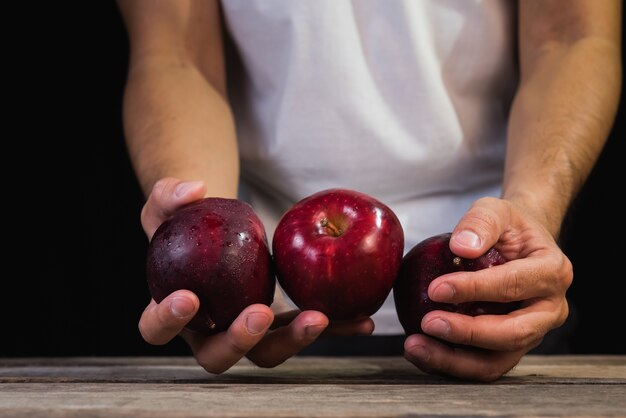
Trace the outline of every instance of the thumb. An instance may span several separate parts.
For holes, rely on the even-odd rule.
[[[151,344],[158,345],[162,345],[167,343],[180,333],[187,324],[197,312],[200,306],[200,302],[197,296],[188,290],[179,290],[170,295],[157,304],[153,299],[142,314],[138,326],[141,334],[145,341]]]
[[[484,254],[493,246],[497,243],[508,223],[509,213],[507,206],[503,200],[490,197],[478,199],[461,219],[453,230],[450,242],[450,250],[455,254],[461,257],[468,258],[476,258]]]
[[[183,206],[194,201],[202,198],[206,191],[206,187],[202,181],[184,181],[173,178],[164,178],[156,182],[142,210],[141,217],[141,222],[145,232],[149,239],[150,239],[158,227],[178,209]]]

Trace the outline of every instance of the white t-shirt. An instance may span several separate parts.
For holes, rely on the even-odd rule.
[[[368,193],[390,206],[398,216],[405,231],[406,251],[426,237],[450,231],[472,202],[483,195],[499,196],[504,162],[507,116],[517,83],[514,1],[449,0],[389,1],[374,0],[222,0],[226,25],[240,58],[229,61],[229,88],[236,123],[241,159],[242,195],[251,202],[264,222],[270,239],[281,215],[298,200],[323,189],[341,187]],[[378,334],[402,334],[391,296],[374,318]]]

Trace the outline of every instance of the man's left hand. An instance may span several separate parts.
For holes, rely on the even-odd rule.
[[[450,243],[451,252],[463,258],[477,258],[493,246],[508,260],[505,264],[476,272],[461,272],[443,275],[430,284],[428,292],[430,298],[436,302],[459,303],[473,301],[521,302],[520,308],[506,315],[485,315],[474,317],[443,311],[434,311],[427,314],[420,323],[425,334],[410,335],[405,342],[405,357],[419,368],[429,373],[445,374],[465,379],[488,381],[496,380],[515,366],[525,354],[540,343],[547,332],[563,324],[568,315],[568,304],[564,294],[572,282],[573,274],[572,265],[557,245],[554,238],[543,225],[521,206],[505,200],[493,198],[482,198],[474,203],[455,228]],[[447,341],[454,345],[448,345],[436,339]]]

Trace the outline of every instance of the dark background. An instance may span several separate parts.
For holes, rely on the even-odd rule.
[[[4,154],[5,166],[11,155],[17,155],[18,169],[11,169],[3,203],[5,213],[4,244],[10,247],[3,258],[0,356],[87,355],[130,355],[186,353],[187,349],[180,340],[163,347],[152,347],[142,341],[135,324],[149,299],[144,274],[144,260],[147,242],[138,221],[143,199],[126,154],[121,123],[121,102],[127,64],[128,47],[124,28],[113,2],[84,2],[65,6],[68,10],[39,10],[32,19],[22,19],[23,30],[17,34],[12,45],[18,49],[6,65],[16,74],[5,84],[16,93],[8,123],[15,125],[17,134],[11,134],[17,152]],[[612,134],[592,174],[572,207],[565,224],[562,248],[574,264],[575,280],[568,294],[575,306],[573,318],[574,331],[569,340],[572,353],[626,353],[624,298],[626,271],[624,209],[616,200],[624,195],[624,156],[625,110],[622,102]],[[34,32],[35,36],[27,38],[22,35]]]

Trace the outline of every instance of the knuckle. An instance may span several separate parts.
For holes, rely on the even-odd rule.
[[[512,338],[509,345],[508,350],[511,351],[517,350],[524,346],[527,338],[526,327],[521,325],[517,325],[514,329]]]
[[[469,328],[467,332],[465,344],[471,346],[473,346],[475,343],[477,339],[476,338],[476,332],[474,329],[470,328]]]
[[[469,346],[474,346],[479,339],[479,335],[477,331],[471,324],[464,325],[461,329],[463,330],[458,342],[458,343]]]
[[[507,356],[500,359],[489,368],[485,376],[485,382],[491,382],[495,381],[499,379],[512,370],[518,363],[521,357],[522,356],[515,355],[514,359]]]
[[[284,360],[279,360],[263,358],[256,358],[253,360],[251,360],[255,365],[261,368],[267,368],[267,369],[276,367],[284,362]]]
[[[151,193],[152,194],[156,196],[160,195],[173,180],[173,179],[169,177],[165,177],[158,180],[157,180],[153,186]]]
[[[223,373],[229,369],[230,367],[226,365],[221,364],[217,364],[212,362],[207,361],[203,359],[197,359],[197,363],[206,371],[209,373],[218,375]]]
[[[144,310],[140,319],[137,326],[141,336],[144,340],[150,344],[155,345],[162,345],[165,343],[159,340],[161,340],[155,333],[154,323],[153,319],[154,315],[154,305],[148,305]]]
[[[466,215],[465,222],[481,236],[484,236],[492,231],[497,230],[499,223],[497,214],[492,209],[484,207],[477,207],[472,210]]]
[[[307,333],[307,331],[311,329],[315,330],[317,328],[312,328],[312,326],[308,325],[301,328],[301,327],[295,324],[290,324],[288,331],[286,334],[287,342],[289,346],[299,350],[305,347],[309,344],[316,339],[316,337]]]
[[[490,282],[484,276],[484,271],[477,271],[470,274],[472,275],[462,280],[456,280],[453,282],[446,282],[453,290],[453,296],[451,302],[459,303],[479,300],[483,292],[483,288]]]
[[[147,201],[142,208],[140,215],[140,220],[141,224],[145,226],[149,220],[149,214],[150,210],[148,206],[149,204]]]
[[[169,307],[166,307],[164,303],[158,306],[156,310],[156,320],[157,318],[159,328],[163,331],[170,333],[178,333],[183,325],[180,319],[174,317]]]
[[[555,327],[559,327],[563,325],[566,321],[569,316],[569,305],[566,299],[563,300],[562,308],[558,317],[555,323]]]
[[[502,200],[495,197],[489,196],[479,198],[475,203],[474,206],[487,207],[495,207],[499,206],[503,202]]]
[[[499,226],[500,218],[503,211],[503,200],[493,197],[484,197],[477,200],[472,206],[468,213],[474,215],[484,224],[491,227]]]
[[[249,351],[250,347],[249,347],[244,343],[235,339],[231,338],[230,337],[227,341],[228,346],[230,351],[235,354],[242,357]]]
[[[146,329],[143,323],[143,322],[140,321],[138,325],[138,329],[142,337],[146,342],[151,343],[151,337],[149,333]]]
[[[562,281],[565,291],[570,287],[573,281],[573,277],[574,275],[573,270],[573,266],[571,262],[567,257],[563,255],[561,262],[561,269],[560,269]]]
[[[505,373],[504,371],[492,367],[488,369],[480,376],[479,376],[478,380],[488,383],[489,382],[493,382],[501,378]]]
[[[523,324],[518,321],[514,329],[513,334],[513,338],[511,339],[511,343],[509,347],[509,351],[515,351],[527,348],[534,345],[536,342],[541,340],[543,336],[541,332],[536,328],[527,326]]]
[[[138,327],[140,334],[144,340],[148,343],[152,345],[163,345],[164,343],[158,340],[153,334],[149,327],[146,327],[144,323],[140,322],[138,326]]]
[[[153,187],[152,191],[148,200],[152,199],[155,203],[159,204],[169,197],[169,193],[170,195],[173,190],[173,185],[177,182],[175,178],[167,177],[158,180]]]
[[[503,299],[503,302],[511,302],[520,300],[522,298],[525,288],[523,279],[521,278],[519,270],[511,269],[505,273],[505,277],[502,283],[503,287],[501,291],[501,295]]]
[[[431,359],[426,366],[430,370],[429,373],[441,374],[451,376],[459,376],[458,366],[453,363],[446,361],[441,360],[443,359]]]
[[[546,260],[546,264],[552,273],[552,279],[554,284],[559,291],[566,291],[572,283],[573,279],[573,267],[571,262],[563,253],[554,253]]]
[[[478,298],[480,283],[479,285],[481,274],[482,273],[477,273],[478,277],[474,280],[470,280],[469,282],[468,291],[468,299],[472,301],[476,301]],[[457,289],[457,293],[462,294],[462,290],[463,288],[461,285],[460,290],[458,286]]]
[[[495,205],[501,205],[504,203],[508,203],[507,201],[500,198],[495,197],[491,196],[485,196],[480,199],[491,203]]]
[[[521,358],[522,354],[520,353],[516,353],[511,355],[507,354],[496,359],[492,362],[486,366],[484,372],[479,380],[481,380],[484,382],[493,382],[499,379],[506,374],[512,370],[519,362]]]
[[[537,347],[543,342],[543,338],[540,338],[535,341],[534,341],[530,347],[528,347],[528,350],[531,350]]]

